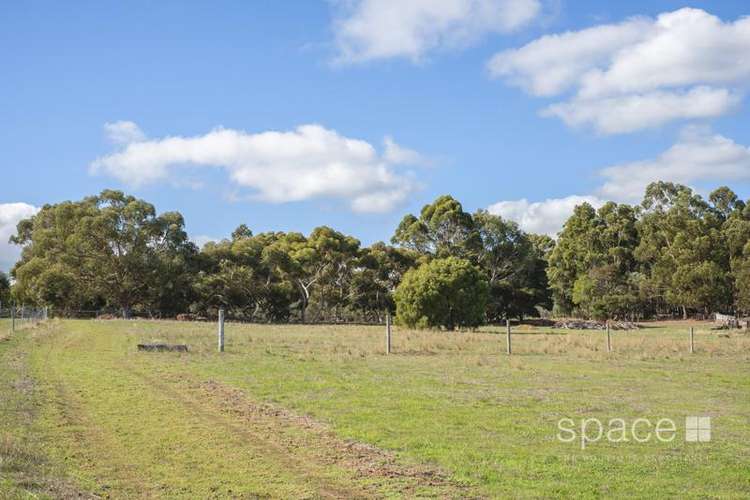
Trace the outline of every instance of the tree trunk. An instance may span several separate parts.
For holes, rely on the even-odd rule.
[[[687,311],[686,306],[683,305],[682,307],[683,315],[683,320],[687,320],[688,319],[688,315]]]

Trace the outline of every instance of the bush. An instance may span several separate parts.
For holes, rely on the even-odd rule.
[[[443,327],[450,331],[458,327],[476,327],[483,323],[488,294],[488,284],[482,273],[467,260],[450,257],[442,259],[436,259],[406,273],[395,293],[398,323],[413,328],[430,328]]]

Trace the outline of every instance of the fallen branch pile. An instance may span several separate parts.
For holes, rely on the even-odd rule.
[[[606,330],[606,322],[603,322],[591,320],[563,320],[555,323],[554,328],[567,329],[590,330]],[[626,321],[610,321],[610,330],[631,330],[638,329],[641,327],[637,323]]]

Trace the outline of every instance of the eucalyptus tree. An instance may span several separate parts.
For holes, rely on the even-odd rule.
[[[10,291],[11,293],[10,281],[8,275],[1,271],[0,272],[0,307],[7,307],[10,299]]]
[[[647,273],[648,289],[652,297],[671,307],[680,308],[685,319],[689,309],[705,312],[727,308],[731,302],[731,282],[728,270],[726,247],[722,232],[722,220],[706,201],[686,186],[665,182],[656,182],[648,185],[642,205],[643,213],[638,224],[640,241],[635,253],[636,258],[643,263]]]
[[[346,299],[346,290],[360,245],[357,239],[347,236],[328,227],[324,226],[314,229],[308,238],[299,233],[286,233],[263,249],[263,260],[272,270],[295,287],[298,292],[298,305],[301,321],[305,322],[307,309],[314,299],[321,308],[329,306],[340,308]]]
[[[733,307],[737,312],[747,314],[750,310],[750,206],[738,198],[736,194],[726,187],[721,187],[710,194],[709,200],[715,213],[719,216],[722,222],[722,234],[726,247],[733,299]]]
[[[471,214],[464,211],[462,205],[451,196],[444,195],[437,198],[433,203],[425,205],[421,211],[419,217],[409,214],[404,217],[397,228],[391,242],[433,257],[441,257],[454,256],[465,258],[474,258],[480,246],[480,241]]]
[[[189,273],[188,262],[198,251],[185,234],[183,217],[177,213],[157,214],[153,205],[118,191],[105,190],[100,195],[86,198],[78,202],[65,202],[54,205],[46,205],[35,215],[19,223],[12,242],[23,246],[21,259],[12,271],[18,283],[20,294],[32,301],[55,305],[64,309],[97,306],[118,307],[126,317],[134,306],[149,310],[154,309],[154,290],[163,292],[157,303],[179,304],[184,287],[182,281],[185,274]],[[164,276],[165,272],[174,276]]]
[[[407,271],[417,266],[420,259],[420,254],[413,250],[389,246],[382,242],[378,242],[368,247],[361,249],[351,284],[351,306],[365,315],[378,321],[382,320],[384,314],[388,312],[395,313],[395,304],[393,300],[393,294]]]
[[[595,237],[597,228],[597,218],[596,211],[588,202],[575,207],[572,215],[568,218],[559,234],[554,248],[549,255],[548,276],[556,313],[565,315],[573,312],[575,305],[573,294],[573,288],[576,281],[592,267],[596,251]]]
[[[638,243],[637,222],[637,210],[629,205],[608,202],[597,210],[585,203],[576,208],[564,226],[550,255],[549,278],[558,312],[567,314],[578,312],[584,315],[603,318],[611,318],[635,313],[639,305],[637,264],[633,253]]]
[[[489,297],[487,307],[487,320],[496,322],[504,318],[537,315],[536,307],[550,307],[548,285],[545,273],[546,263],[543,253],[537,250],[533,240],[519,228],[516,223],[491,214],[484,210],[478,210],[473,216],[473,223],[480,242],[477,253],[476,261],[485,274],[489,285]]]

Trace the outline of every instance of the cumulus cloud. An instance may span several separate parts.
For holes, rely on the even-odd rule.
[[[387,161],[393,164],[409,165],[414,166],[429,166],[433,163],[430,159],[415,151],[398,145],[391,137],[387,136],[384,140],[384,144],[385,148],[384,157]]]
[[[118,122],[105,123],[104,128],[107,137],[113,144],[128,144],[134,142],[144,141],[146,137],[138,125],[131,121],[116,121]]]
[[[511,49],[495,54],[488,63],[488,69],[492,76],[505,78],[509,83],[520,87],[528,93],[538,96],[555,96],[578,85],[583,76],[600,65],[606,65],[613,55],[625,47],[643,40],[653,28],[653,22],[646,18],[634,18],[618,24],[602,25],[582,30],[543,36],[518,49]]]
[[[697,182],[708,181],[714,183],[750,180],[750,149],[730,139],[701,127],[688,127],[683,132],[678,142],[654,159],[612,166],[602,170],[601,175],[607,180],[597,192],[602,196],[610,199],[634,202],[640,200],[648,184],[657,180],[670,181],[690,185]]]
[[[17,246],[9,243],[9,238],[16,233],[16,226],[21,220],[35,215],[39,209],[31,204],[20,203],[8,203],[0,204],[0,271],[8,272],[20,255],[21,249]]]
[[[599,99],[574,99],[570,101],[549,106],[542,114],[546,116],[557,116],[570,126],[576,127],[590,125],[601,134],[614,134],[631,132],[644,128],[659,126],[672,120],[715,117],[722,115],[740,103],[740,96],[726,89],[717,89],[701,86],[686,91],[670,92],[657,91],[640,94],[621,95]]]
[[[726,22],[700,9],[684,8],[673,12],[663,13],[655,19],[644,17],[631,18],[620,23],[602,25],[582,30],[544,36],[522,47],[497,53],[488,63],[490,74],[522,88],[532,95],[550,97],[573,93],[567,101],[550,106],[544,114],[562,118],[567,124],[575,126],[589,125],[604,133],[622,133],[655,126],[677,119],[710,118],[727,112],[740,100],[739,93],[750,81],[750,18],[744,17],[732,22]]]
[[[596,196],[583,196],[573,195],[562,198],[554,198],[536,202],[530,202],[526,199],[499,202],[487,207],[490,213],[515,221],[525,232],[555,236],[564,223],[573,212],[575,207],[584,203],[588,203],[597,208],[604,204],[604,201]]]
[[[526,24],[538,15],[542,8],[539,0],[349,0],[335,2],[338,8],[334,25],[335,41],[338,52],[337,62],[354,63],[386,58],[401,57],[417,61],[423,58],[429,51],[462,47],[472,44],[489,33],[508,33]]]
[[[490,212],[515,221],[526,231],[554,235],[560,230],[576,205],[586,202],[597,208],[607,200],[630,203],[639,203],[648,184],[657,181],[667,181],[693,186],[710,181],[713,188],[727,182],[750,181],[750,148],[721,135],[713,133],[708,128],[691,126],[684,129],[678,142],[655,158],[603,168],[599,173],[605,182],[591,194],[583,196],[577,195],[531,203],[526,199],[498,202],[487,208]]]
[[[219,128],[204,135],[191,137],[170,137],[127,143],[118,151],[95,160],[90,167],[91,172],[109,175],[134,186],[179,178],[184,167],[211,167],[224,169],[237,186],[251,189],[254,200],[278,203],[323,198],[347,199],[353,210],[361,212],[382,212],[390,210],[400,203],[417,187],[412,176],[395,168],[396,164],[408,163],[416,158],[417,153],[398,146],[390,139],[386,141],[384,153],[380,153],[368,142],[343,136],[334,131],[315,124],[301,126],[289,132],[271,131],[253,134],[242,131]]]

